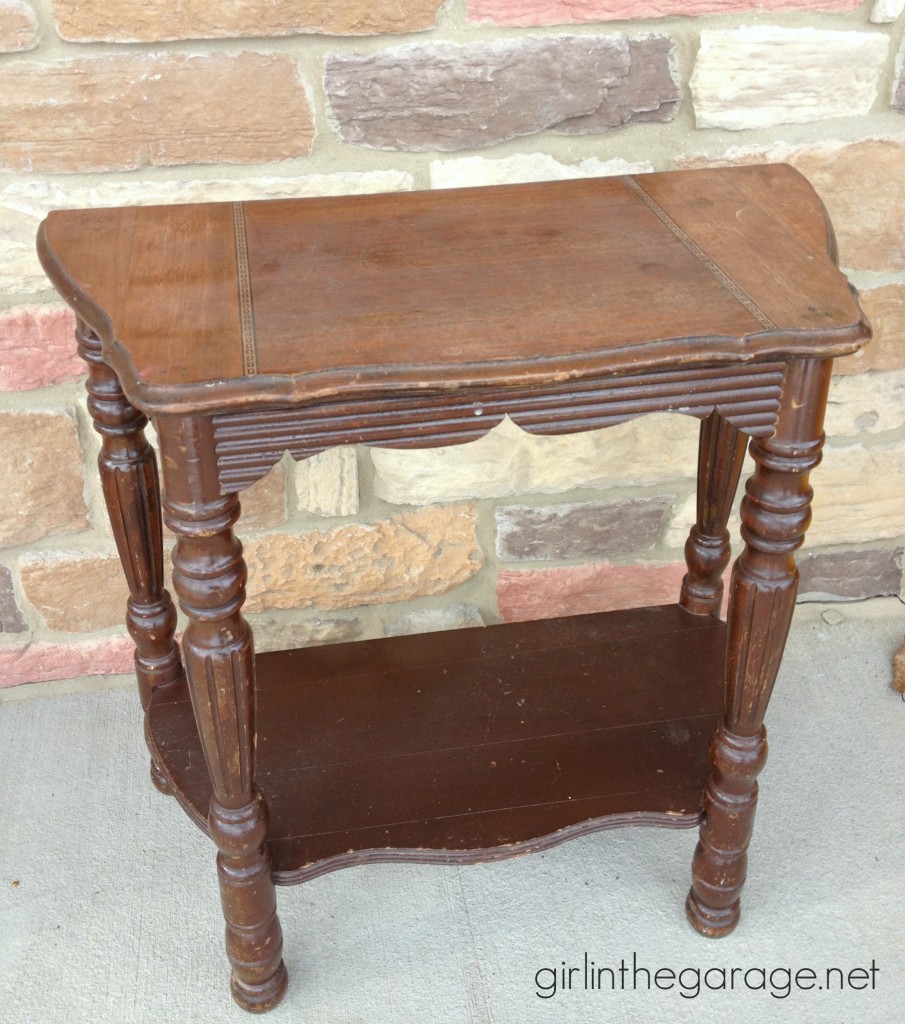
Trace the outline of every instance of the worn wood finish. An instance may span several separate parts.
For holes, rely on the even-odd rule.
[[[561,842],[573,835],[626,824],[695,825],[700,820],[703,786],[709,772],[708,743],[722,706],[725,623],[668,606],[266,654],[257,656],[257,779],[271,811],[269,838],[277,881],[286,884],[354,863],[390,860],[458,862],[509,856]],[[181,685],[156,692],[151,714],[153,741],[178,796],[201,828],[212,791],[186,689]]]
[[[349,864],[386,859],[465,861],[536,849],[587,831],[634,822],[701,825],[687,915],[701,933],[719,936],[735,926],[765,742],[763,720],[791,618],[797,575],[793,559],[809,518],[808,472],[818,461],[831,358],[854,352],[870,331],[836,260],[832,230],[812,188],[788,166],[768,166],[399,195],[51,213],[39,232],[39,253],[50,278],[79,316],[81,347],[91,368],[92,413],[105,441],[101,467],[110,510],[133,595],[129,612],[145,699],[153,682],[147,722],[160,777],[215,842],[235,999],[248,1010],[265,1010],[286,988],[274,887]],[[242,610],[246,572],[235,528],[239,494],[289,450],[297,459],[345,442],[412,448],[478,438],[506,415],[535,434],[587,430],[662,409],[701,417],[698,503],[679,606],[419,638],[404,638],[255,657]],[[177,535],[174,584],[189,623],[184,636],[185,681],[172,654],[172,619],[160,589],[157,483],[141,432],[144,414],[153,416],[160,437],[166,520]],[[729,551],[726,524],[748,437],[756,465],[742,507],[745,549],[733,568],[726,629],[716,618]]]
[[[88,409],[101,440],[98,464],[106,506],[130,593],[126,615],[127,626],[135,644],[135,668],[142,707],[147,710],[153,688],[178,679],[183,674],[179,649],[175,641],[176,612],[169,594],[165,588],[160,500],[156,455],[144,436],[147,417],[132,407],[125,397],[116,376],[102,360],[100,340],[83,321],[78,321],[76,335],[79,353],[88,365]],[[152,755],[151,770],[153,784],[165,792],[169,785]]]
[[[39,234],[39,254],[54,285],[97,331],[131,401],[157,412],[200,412],[451,389],[540,385],[626,373],[800,355],[836,356],[857,350],[866,333],[862,313],[828,254],[831,241],[822,205],[803,176],[783,165],[693,171],[486,188],[318,199],[52,212]]]
[[[686,544],[685,553],[688,570],[682,584],[680,602],[685,609],[698,614],[719,614],[723,592],[722,575],[729,561],[731,553],[729,532],[727,526],[733,500],[737,490],[747,444],[747,437],[720,412],[715,411],[701,423],[698,465],[697,517]]]
[[[716,936],[732,931],[739,919],[739,894],[746,876],[747,856],[758,792],[756,778],[765,763],[767,750],[764,716],[778,671],[793,612],[798,583],[794,552],[801,546],[810,518],[811,490],[808,481],[810,471],[819,464],[824,439],[822,424],[831,372],[830,361],[790,360],[788,384],[776,429],[771,439],[755,439],[750,446],[756,469],[748,481],[741,508],[744,548],[733,568],[728,620],[725,715],[712,740],[713,772],[705,793],[705,818],[693,864],[693,884],[686,906],[691,923],[705,934]]]
[[[232,989],[235,1000],[247,1010],[263,1011],[280,1001],[287,983],[269,852],[266,842],[267,808],[255,783],[255,710],[253,646],[251,632],[241,613],[247,575],[241,545],[231,530],[240,512],[236,495],[220,496],[208,421],[165,416],[158,423],[158,435],[167,483],[164,511],[166,524],[176,533],[173,580],[181,608],[190,620],[182,639],[191,700],[212,785],[207,824],[219,851],[217,864],[226,929],[226,947],[232,967]]]
[[[216,446],[222,491],[242,490],[261,477],[288,451],[298,460],[335,446],[360,443],[373,447],[416,448],[464,443],[481,437],[506,416],[531,434],[552,435],[615,425],[646,413],[671,411],[704,418],[718,409],[722,420],[754,437],[770,434],[778,411],[785,364],[771,361],[746,366],[698,367],[629,374],[600,380],[573,382],[565,392],[561,384],[521,389],[489,388],[376,400],[336,401],[321,406],[223,414],[214,417]]]

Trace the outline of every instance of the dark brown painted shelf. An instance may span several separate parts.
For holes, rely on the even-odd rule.
[[[707,747],[722,708],[726,626],[716,618],[691,614],[673,605],[262,654],[257,656],[257,779],[270,809],[269,841],[277,882],[287,884],[354,863],[387,860],[460,862],[502,858],[555,844],[578,834],[628,824],[692,826],[700,821],[702,790],[711,768]],[[148,717],[152,743],[181,803],[203,829],[212,790],[186,688],[182,681],[155,690]]]

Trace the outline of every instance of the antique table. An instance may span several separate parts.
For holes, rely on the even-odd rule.
[[[835,260],[832,232],[819,199],[795,170],[777,165],[408,194],[53,212],[42,226],[38,244],[45,270],[78,319],[78,346],[89,367],[89,408],[100,436],[103,487],[131,595],[127,612],[155,782],[215,841],[234,998],[250,1011],[276,1004],[287,985],[274,889],[345,865],[394,860],[460,863],[520,854],[598,829],[633,823],[701,827],[686,913],[704,935],[722,935],[735,927],[765,743],[763,720],[789,627],[798,583],[794,561],[810,518],[809,471],[818,464],[832,358],[856,351],[870,331]],[[455,444],[477,438],[507,415],[532,434],[557,434],[596,428],[665,409],[701,418],[697,520],[686,546],[688,570],[675,605],[257,655],[242,613],[246,568],[235,532],[240,494],[288,452],[299,460],[341,443],[409,447]],[[733,566],[726,624],[719,619],[723,573],[730,556],[726,525],[748,438],[755,465],[742,506],[744,548]],[[163,585],[161,506],[155,457],[142,432],[149,416],[155,424],[162,462],[163,517],[176,536],[173,582],[188,624],[178,648],[174,607]]]

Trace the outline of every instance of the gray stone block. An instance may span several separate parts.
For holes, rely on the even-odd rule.
[[[564,36],[549,38],[526,38],[468,45],[445,43],[417,44],[390,48],[371,55],[331,55],[326,61],[325,88],[335,126],[344,142],[375,148],[414,151],[450,151],[478,148],[553,128],[573,135],[604,131],[637,120],[668,120],[679,95],[671,70],[672,43],[662,36],[633,42],[616,35],[603,37]]]

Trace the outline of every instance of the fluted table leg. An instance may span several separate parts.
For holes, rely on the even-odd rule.
[[[723,573],[730,559],[730,542],[727,523],[738,485],[747,443],[745,435],[715,411],[701,423],[698,465],[697,518],[684,548],[688,569],[682,584],[680,603],[686,610],[700,615],[718,614],[723,595]]]
[[[236,494],[220,495],[210,421],[203,417],[164,417],[157,422],[165,483],[164,511],[167,524],[177,535],[173,580],[180,604],[189,621],[183,637],[183,651],[192,703],[213,788],[208,820],[210,833],[219,850],[217,862],[222,904],[226,923],[226,948],[232,967],[232,990],[235,1001],[246,1010],[262,1012],[276,1004],[285,992],[288,977],[282,959],[282,940],[269,852],[266,842],[267,806],[255,785],[254,658],[251,632],[241,613],[247,573],[241,545],[232,531],[240,510]]]
[[[728,616],[727,673],[724,715],[711,741],[712,773],[705,792],[704,818],[693,862],[693,882],[686,906],[691,925],[708,937],[729,933],[737,924],[740,911],[739,895],[746,877],[747,851],[752,831],[758,788],[756,779],[765,762],[767,751],[764,717],[780,663],[793,612],[798,583],[794,553],[801,545],[809,523],[812,492],[808,482],[810,471],[819,464],[823,442],[822,424],[831,367],[830,360],[793,360],[789,364],[774,436],[752,441],[751,450],[755,465],[741,508],[744,549],[733,567]]]
[[[88,409],[103,443],[98,461],[103,491],[114,537],[130,591],[127,609],[127,625],[135,644],[135,669],[142,706],[146,711],[153,688],[176,680],[183,674],[179,650],[175,640],[176,612],[169,594],[165,588],[160,497],[156,457],[143,432],[148,419],[127,401],[115,372],[102,361],[100,341],[84,321],[78,321],[76,335],[80,355],[88,363]],[[168,785],[152,752],[151,775],[156,787],[168,793]]]

